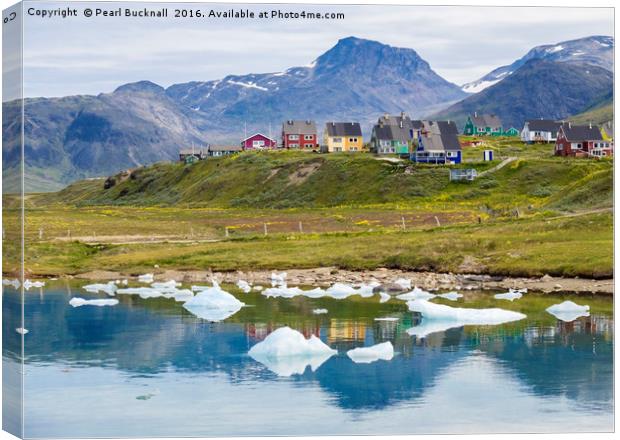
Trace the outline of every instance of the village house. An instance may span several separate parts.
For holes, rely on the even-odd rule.
[[[282,125],[282,147],[289,149],[316,149],[318,144],[316,125],[314,121],[308,120],[287,120]]]
[[[205,148],[197,148],[193,147],[189,149],[183,149],[179,151],[179,162],[192,163],[201,160],[205,159],[207,156],[208,146]]]
[[[472,136],[483,135],[500,136],[504,134],[503,130],[502,123],[499,117],[493,114],[485,114],[479,115],[476,111],[473,115],[469,115],[465,125],[463,134]]]
[[[371,151],[376,154],[389,154],[410,155],[410,147],[414,139],[416,139],[421,126],[421,121],[412,120],[402,112],[399,116],[384,115],[379,118],[377,124],[373,126],[371,138]]]
[[[324,142],[327,152],[353,152],[362,151],[363,147],[363,141],[361,128],[359,123],[355,122],[327,122],[324,133]]]
[[[451,121],[422,121],[422,126],[419,132],[415,148],[410,157],[412,161],[420,163],[445,164],[459,164],[462,160],[462,152],[460,143],[458,139],[458,131],[455,123]]]
[[[562,122],[552,120],[538,119],[526,121],[521,132],[521,140],[526,143],[537,143],[541,142],[546,143],[555,143],[557,139],[557,134]]]
[[[208,147],[207,152],[208,157],[218,157],[225,156],[241,152],[242,151],[242,147],[238,145],[213,145]]]
[[[278,146],[275,140],[260,133],[256,133],[240,141],[242,150],[265,149],[274,149]]]
[[[613,148],[614,134],[614,125],[613,121],[607,121],[601,128],[601,133],[604,141],[609,141]]]
[[[600,127],[593,125],[576,125],[568,122],[561,125],[558,132],[555,149],[555,154],[559,156],[588,157],[609,157],[613,155],[611,142],[603,140]]]
[[[520,131],[516,128],[514,127],[510,127],[510,128],[504,131],[503,135],[506,136],[512,137],[516,137],[520,135]]]

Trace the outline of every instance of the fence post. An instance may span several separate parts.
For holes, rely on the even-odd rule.
[[[39,239],[43,239],[43,228],[39,228]]]
[[[402,227],[403,231],[406,231],[406,228],[405,219],[403,215],[401,218],[402,223]]]
[[[268,234],[267,223],[264,223],[264,235],[266,236]]]
[[[228,227],[225,227],[225,237],[227,237],[228,239],[229,235],[229,231]]]
[[[299,232],[302,233],[303,233],[303,228],[302,221],[299,221]]]
[[[434,216],[435,220],[436,220],[437,226],[439,226],[440,228],[441,224],[437,216]]]

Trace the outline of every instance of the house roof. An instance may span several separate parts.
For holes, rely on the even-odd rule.
[[[329,136],[362,136],[361,128],[359,123],[355,122],[326,122],[326,131]]]
[[[191,149],[181,149],[179,152],[180,155],[189,155],[193,154],[198,155],[202,155],[206,154],[207,150],[207,148],[192,148],[194,149],[189,148]]]
[[[213,145],[208,148],[209,151],[241,151],[242,149],[240,145]]]
[[[530,131],[540,131],[557,133],[558,129],[563,123],[559,121],[540,119],[536,119],[534,120],[530,120],[526,121]]]
[[[422,131],[423,142],[425,149],[430,150],[458,151],[462,149],[458,137],[458,133],[456,125],[453,121],[422,121],[423,126]]]
[[[244,142],[249,139],[253,138],[257,136],[260,136],[273,142],[275,142],[275,140],[259,132],[257,132],[247,137],[240,142]]]
[[[497,115],[491,114],[483,114],[479,115],[475,114],[470,116],[470,118],[475,126],[480,127],[502,128],[502,123],[500,119]]]
[[[407,126],[403,126],[402,128],[398,125],[388,125],[376,124],[373,128],[373,133],[376,139],[383,140],[396,140],[402,143],[408,143],[412,138],[410,131],[411,123],[408,128]]]
[[[403,113],[399,115],[390,115],[386,114],[381,116],[378,120],[378,124],[381,124],[394,126],[401,127],[401,121],[403,129],[404,128],[417,130],[417,129],[421,128],[422,121],[418,120],[413,120],[408,116]]]
[[[600,129],[597,125],[577,125],[569,123],[563,123],[561,127],[567,140],[570,141],[598,140],[602,140],[602,135]]]
[[[285,134],[296,134],[307,135],[316,134],[317,131],[315,122],[310,120],[288,120],[282,123],[282,132]]]

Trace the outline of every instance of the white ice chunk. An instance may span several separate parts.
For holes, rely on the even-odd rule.
[[[393,347],[390,341],[389,341],[368,347],[360,347],[347,351],[347,355],[356,363],[370,363],[379,360],[391,360],[394,355]]]
[[[417,325],[405,331],[411,336],[415,336],[419,338],[424,338],[429,335],[434,333],[441,332],[448,330],[452,328],[460,327],[465,324],[456,323],[452,321],[438,321],[434,320],[422,319],[422,321]]]
[[[215,322],[221,321],[237,313],[245,304],[229,293],[220,288],[219,284],[213,280],[213,287],[199,291],[196,295],[184,303],[183,307],[196,316],[203,319]]]
[[[300,288],[296,287],[288,287],[285,285],[280,286],[268,288],[263,291],[261,294],[269,298],[273,297],[292,298],[303,294],[303,292]]]
[[[384,292],[380,292],[380,303],[384,303],[390,300],[392,296]]]
[[[457,301],[459,297],[460,299],[464,295],[454,291],[452,292],[445,293],[441,294],[439,294],[436,296],[452,301]]]
[[[462,324],[479,325],[491,325],[520,320],[527,317],[522,313],[496,308],[477,309],[469,308],[460,308],[439,304],[432,303],[425,300],[416,300],[407,302],[410,311],[418,312],[422,314],[423,319],[442,321],[454,321]]]
[[[327,314],[328,312],[328,310],[323,308],[318,308],[313,310],[313,314]]]
[[[126,286],[128,285],[128,281],[127,279],[123,279],[122,282],[123,285]]]
[[[400,278],[396,280],[393,283],[403,288],[404,289],[411,289],[412,287],[412,285],[411,280],[403,278]]]
[[[83,286],[83,289],[89,292],[94,293],[104,292],[110,296],[114,296],[117,290],[117,286],[114,282],[110,281],[109,283],[103,284],[95,283],[97,284],[91,284]]]
[[[138,277],[138,281],[144,283],[152,283],[154,280],[154,276],[152,273],[148,273],[148,274],[139,275]]]
[[[31,281],[27,279],[28,280],[25,280],[23,285],[26,290],[28,290],[33,287],[36,288],[40,288],[45,286],[45,282],[39,281]]]
[[[16,328],[15,331],[20,334],[24,335],[28,333],[29,331],[30,330],[21,327],[20,328]]]
[[[546,311],[556,317],[556,318],[566,322],[570,322],[580,317],[585,317],[589,316],[589,305],[579,305],[571,301],[565,301],[561,303],[553,305],[547,308]]]
[[[378,317],[373,319],[376,321],[386,321],[390,322],[397,321],[400,319],[397,317]]]
[[[412,291],[396,296],[396,298],[407,301],[414,300],[426,300],[434,298],[436,295],[430,293],[421,289],[416,286]]]
[[[263,290],[263,286],[259,285],[256,285],[252,288],[255,288],[253,289],[257,291],[261,291]]]
[[[174,291],[170,291],[162,295],[166,298],[174,298],[176,302],[185,302],[192,298],[193,298],[194,295],[192,291],[188,289],[175,289]]]
[[[270,278],[272,282],[279,282],[281,283],[286,281],[287,273],[285,272],[280,273],[280,274],[274,272],[271,274],[271,278]]]
[[[151,287],[140,287],[136,288],[131,288],[117,289],[116,294],[122,294],[139,295],[143,299],[162,297],[163,293],[159,290],[155,289]]]
[[[524,295],[518,290],[509,289],[509,291],[505,293],[497,294],[495,294],[493,298],[506,300],[513,301],[522,297]]]
[[[236,284],[244,293],[248,293],[252,290],[252,286],[247,282],[243,280],[238,280]]]
[[[299,332],[288,327],[282,327],[269,334],[265,339],[252,347],[248,354],[255,360],[263,364],[269,369],[280,376],[290,376],[294,374],[303,374],[309,364],[315,372],[323,363],[337,352],[329,347],[313,334],[308,340]]]
[[[170,280],[166,282],[153,282],[151,285],[152,288],[158,290],[162,292],[172,291],[176,290],[176,288],[181,286],[183,284],[174,280]]]
[[[305,291],[302,291],[302,295],[303,295],[309,298],[320,298],[325,296],[326,294],[325,290],[322,289],[317,287],[317,288]]]
[[[69,302],[70,306],[77,307],[88,305],[97,306],[101,307],[104,306],[113,306],[118,304],[120,302],[116,299],[93,299],[89,300],[81,298],[73,297]]]
[[[15,289],[19,289],[19,288],[21,285],[20,281],[17,279],[10,280],[8,279],[3,279],[2,282],[3,285],[7,285],[11,286]]]

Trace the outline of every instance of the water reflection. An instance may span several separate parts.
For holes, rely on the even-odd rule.
[[[341,300],[300,298],[268,299],[257,293],[237,294],[248,305],[223,323],[208,323],[190,314],[172,299],[121,297],[119,306],[71,308],[68,303],[77,286],[56,284],[45,288],[44,294],[26,294],[26,326],[31,332],[25,336],[27,435],[44,436],[310,434],[465,432],[545,431],[555,426],[565,431],[613,429],[613,323],[610,305],[598,304],[609,311],[567,323],[544,314],[544,306],[521,299],[528,318],[517,323],[486,327],[466,326],[413,337],[406,332],[420,323],[403,302],[380,303],[378,298]],[[314,334],[339,352],[314,370],[308,368],[301,374],[284,378],[247,355],[249,349],[284,324],[299,331],[307,338]],[[129,411],[136,411],[143,428],[122,424],[112,427],[99,418],[77,420],[56,407],[82,408],[90,393],[99,393],[102,379],[108,388],[98,401],[92,403],[101,413],[98,417],[122,417]],[[346,350],[388,341],[394,345],[394,359],[358,365],[346,356]],[[484,422],[464,409],[476,404],[497,418]],[[429,416],[433,402],[443,402],[442,412],[456,412],[450,417]],[[17,313],[19,301],[4,301],[4,317]],[[552,414],[531,414],[528,405],[545,406]],[[207,426],[198,418],[205,412],[219,416]],[[3,357],[16,359],[11,341],[4,346]],[[500,407],[513,404],[522,410],[502,414]],[[319,425],[314,418],[328,415],[333,421]],[[183,411],[162,411],[162,406],[179,405]],[[328,315],[313,315],[314,308],[328,308]],[[288,408],[300,410],[294,416],[280,417]],[[531,421],[527,427],[517,423],[526,413]],[[385,316],[399,317],[399,321],[374,321]],[[462,391],[465,386],[480,388],[470,395]],[[3,332],[10,331],[11,319],[4,319]],[[244,418],[244,427],[238,427],[239,416]],[[418,415],[427,414],[423,422]]]

